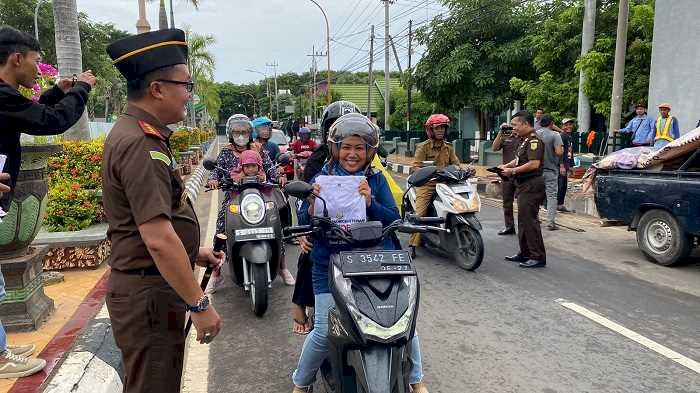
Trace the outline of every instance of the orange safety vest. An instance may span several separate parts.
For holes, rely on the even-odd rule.
[[[665,124],[663,131],[660,130],[662,118],[661,116],[657,118],[656,127],[656,133],[655,140],[665,140],[669,142],[673,142],[675,140],[670,136],[669,131],[673,121],[673,117],[669,116]]]

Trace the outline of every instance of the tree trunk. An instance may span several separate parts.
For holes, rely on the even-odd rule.
[[[175,28],[174,12],[173,7],[173,0],[169,0],[170,10],[170,26],[171,28]]]
[[[77,4],[75,0],[54,0],[53,5],[55,34],[56,52],[59,74],[61,78],[70,78],[75,74],[80,74],[82,71],[82,56],[79,32]],[[65,133],[64,138],[67,140],[90,140],[89,122],[85,111],[79,121]]]
[[[168,29],[168,20],[166,8],[165,4],[165,0],[160,0],[159,19],[159,30],[163,30]]]

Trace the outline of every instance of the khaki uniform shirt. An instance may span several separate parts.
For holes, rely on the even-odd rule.
[[[440,168],[450,165],[459,165],[460,162],[452,145],[444,141],[438,145],[434,141],[433,139],[429,139],[417,145],[417,146],[412,165],[415,167],[421,166],[423,161],[434,161],[434,165]]]
[[[516,152],[516,166],[521,166],[532,160],[539,160],[540,162],[539,168],[534,171],[524,173],[517,173],[515,177],[517,181],[523,181],[536,176],[541,176],[543,171],[544,147],[544,143],[539,139],[535,133],[523,139]]]
[[[172,131],[151,115],[137,107],[130,105],[116,123],[106,139],[102,167],[103,203],[109,226],[108,237],[112,244],[112,248],[109,263],[113,269],[122,271],[146,268],[156,265],[138,231],[138,226],[158,217],[163,217],[171,221],[175,230],[190,258],[190,262],[194,263],[199,250],[199,224],[192,205],[186,195],[182,179],[177,175],[175,161],[169,148],[169,138]]]

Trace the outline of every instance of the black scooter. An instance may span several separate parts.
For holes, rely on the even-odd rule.
[[[262,317],[268,308],[268,290],[277,275],[281,260],[284,256],[284,249],[282,243],[282,227],[279,210],[287,202],[278,185],[267,182],[260,182],[257,177],[242,177],[240,182],[234,182],[227,171],[216,166],[213,160],[205,160],[203,164],[207,170],[219,170],[223,175],[218,188],[225,192],[233,192],[231,202],[226,209],[225,222],[225,234],[227,238],[227,257],[233,273],[234,282],[250,294],[252,310],[256,316]]]
[[[352,224],[348,230],[331,221],[325,208],[325,201],[317,196],[324,204],[324,217],[312,217],[311,224],[284,228],[286,238],[306,236],[352,246],[352,251],[331,255],[329,267],[329,286],[336,305],[329,310],[329,322],[328,333],[330,348],[328,357],[321,367],[322,379],[328,393],[409,393],[409,342],[414,335],[418,310],[420,289],[416,270],[408,252],[404,250],[384,250],[382,246],[384,240],[396,232],[412,233],[443,230],[437,227],[421,225],[420,219],[413,217],[413,222],[398,220],[385,228],[379,221]],[[300,199],[307,198],[312,192],[312,187],[307,183],[295,181],[285,187],[288,194]]]

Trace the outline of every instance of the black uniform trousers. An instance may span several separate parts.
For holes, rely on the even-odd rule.
[[[546,261],[546,254],[540,226],[538,219],[539,207],[545,198],[545,186],[543,176],[536,176],[521,180],[517,180],[518,218],[518,234],[520,249],[519,255],[537,261]]]
[[[513,207],[516,191],[516,185],[515,180],[509,179],[511,180],[504,180],[501,182],[502,188],[502,195],[504,216],[505,226],[507,228],[515,228],[514,217],[514,211]]]
[[[183,367],[185,338],[184,331],[186,319],[186,304],[160,275],[127,274],[116,270],[111,270],[109,279],[106,300],[116,344],[121,349],[124,362],[126,380],[124,386],[124,393],[146,393],[179,392]]]

